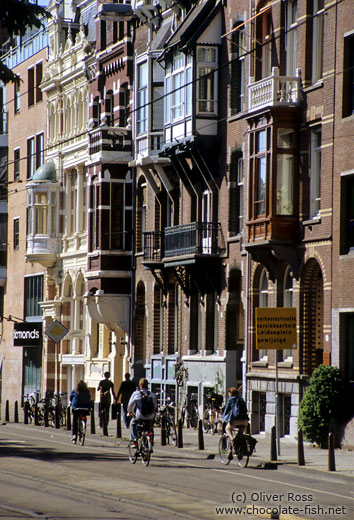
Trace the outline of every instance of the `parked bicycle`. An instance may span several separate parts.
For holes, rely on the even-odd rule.
[[[160,414],[160,420],[161,428],[164,423],[166,442],[171,443],[176,446],[177,440],[177,433],[175,421],[175,412],[174,403],[167,397],[167,402],[165,406],[160,408],[159,412]]]
[[[44,425],[44,417],[41,409],[37,403],[37,395],[35,392],[30,394],[26,394],[23,398],[24,413],[27,414],[27,417],[30,424],[34,423],[38,425]]]
[[[221,407],[223,399],[221,395],[213,394],[209,399],[209,401],[203,417],[203,429],[204,433],[211,431],[213,435],[217,433],[222,434],[223,430],[222,416]]]
[[[219,445],[218,450],[220,459],[223,464],[228,465],[235,457],[237,460],[239,465],[244,468],[248,466],[249,458],[253,453],[255,448],[256,440],[250,435],[243,433],[243,427],[239,428],[237,433],[234,437],[232,443],[229,436],[225,433],[223,433],[219,441]]]
[[[182,420],[183,424],[186,420],[188,426],[191,428],[196,429],[198,428],[199,418],[197,395],[195,394],[191,394],[189,401],[182,409]]]
[[[152,451],[153,439],[153,434],[147,430],[146,421],[138,421],[137,427],[138,431],[138,439],[134,447],[131,440],[128,446],[130,463],[135,464],[138,458],[140,457],[144,466],[149,466]]]

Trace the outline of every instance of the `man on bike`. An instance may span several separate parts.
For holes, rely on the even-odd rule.
[[[153,432],[153,425],[155,416],[158,408],[155,393],[148,391],[148,380],[142,377],[139,381],[139,388],[131,396],[128,405],[127,412],[128,416],[134,415],[130,422],[130,438],[133,447],[136,447],[136,442],[138,438],[137,425],[138,421],[144,421],[146,424],[146,428],[149,432]]]
[[[222,419],[223,423],[227,423],[225,431],[230,438],[232,443],[234,443],[233,431],[237,426],[240,432],[244,432],[248,425],[248,418],[246,405],[243,399],[239,396],[239,392],[235,387],[231,387],[228,391],[228,399],[224,410]],[[232,458],[232,453],[231,451],[229,457]]]
[[[100,416],[100,426],[103,430],[104,435],[108,435],[108,430],[107,432],[109,417],[109,413],[111,402],[111,392],[115,401],[114,385],[110,379],[110,373],[105,371],[104,375],[104,379],[99,382],[97,389],[100,393],[100,404],[99,408]]]

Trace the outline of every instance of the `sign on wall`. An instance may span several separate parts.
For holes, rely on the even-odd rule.
[[[278,307],[276,308],[256,308],[256,346],[257,350],[278,349],[296,349],[296,308],[290,308]]]
[[[43,334],[42,332],[43,328],[42,322],[26,322],[20,323],[14,322],[13,339],[13,346],[17,347],[18,346],[35,347],[42,346]]]

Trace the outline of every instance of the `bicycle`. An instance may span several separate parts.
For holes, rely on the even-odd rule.
[[[217,433],[222,433],[222,425],[220,409],[219,407],[213,406],[213,404],[209,404],[207,409],[205,410],[203,420],[203,430],[205,434],[210,430],[213,435]]]
[[[79,411],[78,424],[78,433],[74,440],[73,441],[74,444],[77,444],[78,439],[80,444],[80,445],[84,446],[85,441],[87,425],[87,417],[90,413],[89,409],[83,408],[77,408],[73,411]]]
[[[192,427],[190,428],[196,429],[198,428],[199,420],[199,415],[198,410],[197,399],[195,398],[191,398],[189,403],[188,405],[183,407],[182,412],[182,422],[187,421],[187,426]]]
[[[166,441],[170,444],[170,438],[174,447],[177,443],[177,434],[176,425],[174,419],[175,414],[175,410],[172,403],[168,398],[168,404],[160,408],[160,423],[162,427],[162,422],[164,422],[165,433]]]
[[[149,465],[152,451],[152,445],[153,433],[147,430],[146,421],[138,421],[137,427],[138,431],[138,439],[135,447],[132,443],[134,441],[129,441],[128,449],[129,453],[129,459],[132,464],[135,464],[138,458],[141,457],[142,463],[145,467]]]
[[[225,433],[223,433],[220,439],[218,448],[220,460],[224,465],[228,465],[230,463],[234,456],[236,457],[240,466],[244,468],[248,466],[249,458],[252,455],[255,448],[256,440],[248,434],[244,434],[241,428],[244,427],[240,427],[237,433],[232,442],[229,436]]]

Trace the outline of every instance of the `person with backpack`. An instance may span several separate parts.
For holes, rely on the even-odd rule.
[[[246,405],[242,397],[239,396],[238,390],[234,387],[230,387],[228,391],[228,398],[223,414],[222,421],[227,423],[225,431],[233,442],[233,430],[237,427],[242,428],[243,432],[247,428],[249,419],[248,417]]]
[[[133,447],[136,447],[136,443],[138,438],[137,425],[138,421],[145,421],[148,432],[153,432],[153,425],[155,416],[158,408],[155,393],[148,391],[148,380],[145,378],[140,378],[138,388],[131,396],[128,404],[127,411],[128,416],[132,416],[130,423],[130,438]]]

